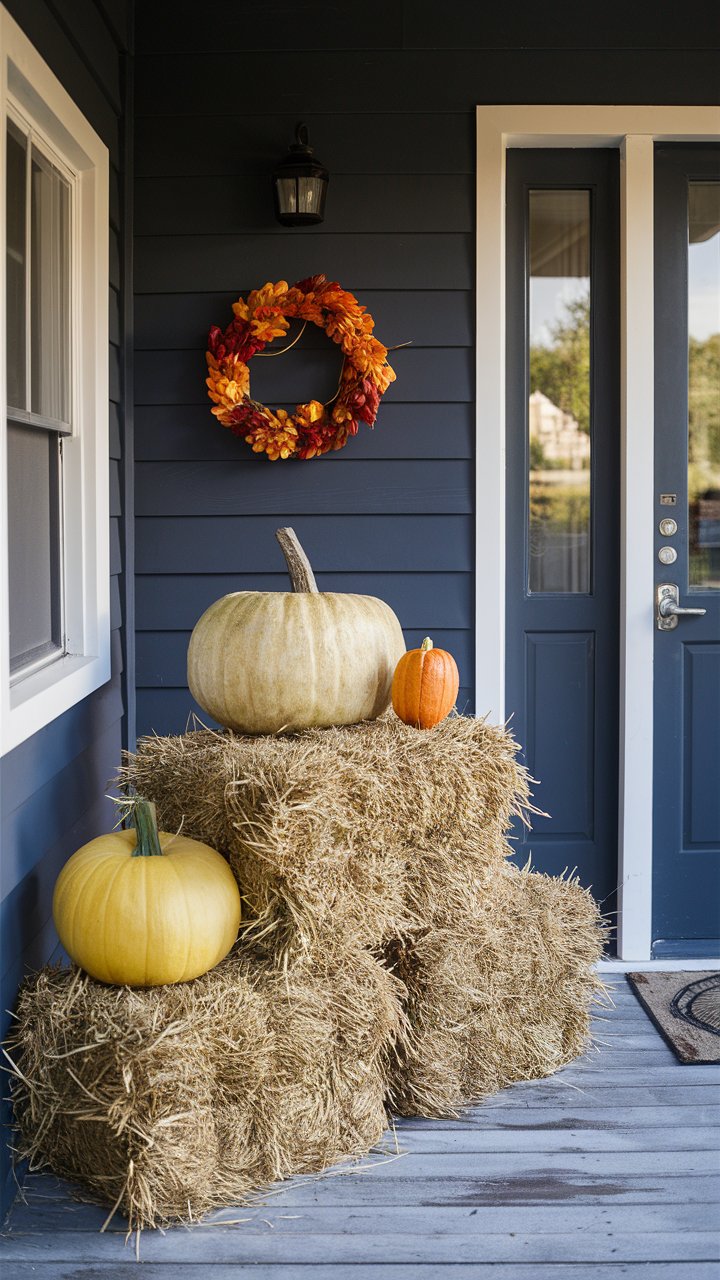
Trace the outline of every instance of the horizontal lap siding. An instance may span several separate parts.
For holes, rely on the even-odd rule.
[[[576,50],[593,45],[599,49],[695,49],[704,45],[709,31],[717,32],[717,7],[713,0],[695,0],[692,24],[674,2],[659,0],[654,6],[652,27],[648,27],[646,12],[617,0],[609,0],[591,16],[573,0],[555,0],[551,10],[540,8],[529,0],[515,0],[514,5],[479,5],[476,0],[450,0],[440,7],[435,0],[367,0],[361,5],[343,5],[334,0],[276,0],[272,3],[238,5],[236,0],[221,0],[213,6],[211,21],[197,22],[197,0],[156,0],[139,14],[139,48],[155,52],[196,50],[200,52],[236,49],[249,53],[283,50],[321,54],[318,67],[298,57],[295,86],[303,91],[306,80],[338,68],[328,56],[332,51],[362,50],[368,79],[372,70],[373,50],[518,50]],[[437,77],[444,68],[441,61],[436,64]],[[431,85],[427,96],[432,106],[433,93]],[[485,64],[477,76],[487,73]]]
[[[166,44],[161,28],[171,9],[138,12],[135,240],[136,338],[136,587],[138,731],[181,731],[195,707],[186,688],[186,652],[190,631],[200,613],[218,596],[231,590],[284,590],[287,582],[273,530],[280,524],[294,525],[313,562],[321,589],[380,595],[397,611],[409,645],[418,645],[428,631],[459,659],[462,707],[473,706],[474,300],[473,296],[474,128],[469,107],[450,115],[374,111],[376,68],[382,72],[383,51],[349,55],[363,60],[362,91],[326,92],[313,104],[296,84],[289,117],[244,85],[247,71],[275,62],[271,48],[248,61],[239,32],[266,23],[259,7],[236,25],[227,5],[229,59],[235,86],[233,101],[216,102],[217,52],[194,57],[190,23],[183,46],[176,10]],[[375,318],[377,336],[389,346],[411,343],[389,356],[398,378],[383,399],[375,431],[363,427],[343,451],[312,462],[268,463],[213,422],[205,393],[204,343],[210,323],[227,323],[233,299],[268,280],[300,278],[320,271],[354,291]],[[319,227],[289,232],[273,220],[268,175],[302,116],[331,175],[325,222]],[[334,394],[339,370],[338,353],[321,332],[313,329],[282,359],[252,362],[252,397],[280,407]],[[373,14],[332,5],[302,7],[321,48],[339,39],[362,49]],[[402,40],[401,8],[376,5],[381,40]],[[290,48],[298,25],[295,6],[282,6],[272,40]],[[176,61],[193,86],[178,81],[159,101],[157,80]]]
[[[552,24],[529,2],[509,8],[456,0],[440,10],[428,0],[371,0],[360,8],[317,0],[241,6],[222,0],[203,23],[194,0],[161,0],[137,8],[136,111],[136,423],[138,729],[183,727],[192,704],[183,683],[183,650],[194,616],[219,591],[283,586],[282,563],[272,537],[275,524],[296,524],[327,590],[378,590],[396,607],[410,644],[426,627],[458,654],[465,707],[470,707],[473,681],[474,401],[474,108],[480,101],[706,102],[715,90],[715,53],[693,34],[712,25],[712,8],[702,0],[696,28],[669,5],[659,6],[648,45],[647,25],[616,3],[590,15],[567,3]],[[361,430],[342,452],[307,465],[258,459],[211,420],[204,385],[204,345],[210,323],[228,323],[232,299],[269,280],[300,278],[318,271],[341,280],[373,313],[378,337],[389,345],[412,342],[390,357],[398,376],[380,407],[377,430]],[[268,177],[301,118],[332,177],[323,227],[288,230],[274,222]],[[285,409],[309,397],[328,399],[337,383],[337,355],[319,332],[306,333],[298,347],[279,360],[252,363],[252,397]]]
[[[478,103],[550,101],[570,105],[581,102],[642,104],[656,100],[671,104],[704,104],[716,97],[717,55],[712,47],[693,49],[679,69],[678,52],[672,48],[614,49],[610,57],[604,48],[555,49],[551,48],[473,49],[349,49],[323,59],[316,71],[288,47],[251,56],[244,47],[230,53],[222,22],[217,22],[215,49],[207,52],[159,53],[137,58],[137,111],[170,119],[177,115],[234,115],[263,105],[287,127],[298,119],[330,113],[353,114],[364,102],[374,113],[471,111]],[[383,148],[382,130],[375,135],[377,148]],[[277,157],[272,151],[266,156],[270,168]],[[320,154],[320,130],[316,128],[317,149]],[[438,26],[442,25],[442,11],[438,8]],[[153,16],[163,6],[152,5]]]
[[[605,6],[592,25],[569,0],[551,25],[535,6],[478,6],[474,0],[456,0],[440,9],[428,0],[370,0],[362,7],[311,0],[243,6],[223,0],[200,22],[196,0],[162,0],[137,8],[135,201],[138,730],[183,728],[192,704],[185,687],[184,650],[196,615],[221,591],[283,587],[282,562],[272,535],[277,524],[295,524],[325,588],[382,594],[398,612],[410,644],[428,629],[458,655],[464,707],[473,706],[474,338],[475,104],[502,101],[706,102],[714,80],[714,54],[670,5],[655,15],[652,33],[621,4]],[[340,453],[309,463],[267,463],[214,423],[205,397],[203,353],[208,326],[228,322],[232,299],[269,280],[293,280],[321,271],[355,292],[375,318],[377,335],[388,345],[413,344],[390,355],[398,377],[383,400],[375,432],[364,429]],[[290,231],[274,222],[268,177],[301,118],[331,176],[324,224]],[[283,359],[252,362],[252,397],[285,409],[308,398],[329,399],[338,381],[337,351],[314,329]],[[700,25],[709,28],[712,9],[701,3]],[[678,75],[678,48],[684,48],[684,74]]]
[[[274,537],[278,515],[246,514],[253,503],[244,498],[245,515],[143,515],[139,507],[136,525],[137,612],[144,629],[137,634],[137,681],[145,722],[160,733],[184,728],[190,711],[207,719],[186,690],[186,655],[190,632],[197,617],[215,599],[230,590],[284,590],[286,583],[281,554]],[[453,651],[463,672],[472,672],[472,632],[467,625],[471,607],[474,526],[471,514],[393,514],[376,521],[364,514],[301,514],[295,490],[293,510],[284,516],[296,529],[312,561],[321,590],[339,590],[378,595],[390,603],[404,623],[407,644],[418,646],[430,628],[436,643]],[[458,701],[461,707],[470,707],[471,689],[463,687]],[[235,485],[239,494],[254,489],[251,479]],[[422,573],[418,571],[418,546],[422,546]],[[151,488],[159,505],[159,484]],[[248,465],[264,465],[258,459]]]
[[[0,760],[0,962],[2,1011],[11,1010],[22,974],[44,963],[58,946],[50,912],[55,876],[70,853],[113,822],[106,785],[117,769],[123,743],[123,718],[127,704],[126,669],[122,627],[127,585],[125,579],[126,497],[124,491],[125,428],[123,406],[124,363],[123,228],[123,152],[121,146],[123,102],[123,53],[128,41],[128,6],[125,0],[73,0],[72,7],[47,0],[5,0],[12,14],[110,149],[109,376],[110,410],[110,550],[112,653],[112,680]],[[2,1145],[2,1207],[14,1192],[6,1144]],[[4,1012],[1,1032],[5,1033],[8,1015]]]

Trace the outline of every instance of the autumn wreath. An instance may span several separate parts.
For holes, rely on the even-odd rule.
[[[319,274],[290,286],[284,281],[269,283],[233,304],[234,317],[224,332],[217,326],[210,327],[207,356],[209,393],[216,419],[250,444],[254,452],[265,452],[271,460],[293,458],[309,459],[344,446],[349,436],[356,434],[361,421],[373,427],[380,399],[396,375],[387,362],[388,349],[373,336],[374,320],[352,294]],[[336,396],[324,404],[316,400],[297,405],[293,414],[281,409],[272,410],[250,397],[249,361],[275,339],[286,335],[291,319],[318,325],[343,351],[343,365]]]

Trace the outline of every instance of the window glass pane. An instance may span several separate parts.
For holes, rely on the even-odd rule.
[[[6,187],[7,207],[6,288],[7,355],[7,398],[10,405],[17,408],[27,409],[26,385],[26,140],[12,122],[8,122],[7,137],[7,183]]]
[[[69,424],[70,351],[69,300],[69,187],[60,172],[33,146],[31,160],[31,378],[32,384],[31,407],[33,411]]]
[[[688,472],[689,584],[696,590],[720,589],[720,182],[691,182],[689,188],[688,312],[689,346],[688,427],[689,443]]]
[[[534,592],[590,592],[590,488],[591,446],[590,372],[590,192],[580,190],[539,190],[529,192],[529,394],[528,417],[529,475],[529,591]]]
[[[58,434],[8,421],[7,438],[8,472],[9,604],[10,640],[10,670],[15,674],[37,659],[60,651],[62,646],[60,527],[60,472]]]

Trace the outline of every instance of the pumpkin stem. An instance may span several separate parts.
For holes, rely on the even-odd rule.
[[[421,652],[425,653],[433,648],[433,642],[429,637],[425,637],[422,643],[421,648]]]
[[[301,545],[295,531],[291,528],[281,528],[276,531],[276,537],[282,549],[287,565],[293,592],[298,593],[319,593],[313,571],[308,558]]]
[[[132,817],[137,834],[137,844],[131,855],[134,857],[162,856],[163,852],[160,843],[157,822],[155,803],[139,796],[135,801],[133,807]]]

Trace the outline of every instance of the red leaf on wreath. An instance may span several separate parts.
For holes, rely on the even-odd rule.
[[[326,278],[324,274],[319,274],[304,279],[296,283],[293,287],[305,294],[314,293],[325,284]]]
[[[366,378],[361,381],[359,385],[348,390],[343,396],[343,401],[354,417],[356,417],[368,425],[373,426],[376,420],[380,400],[380,396],[376,386]]]

